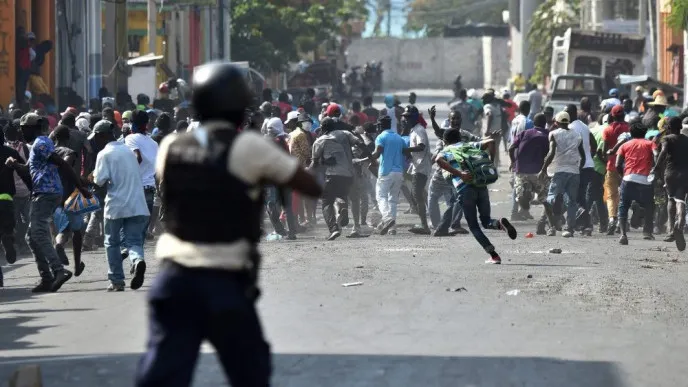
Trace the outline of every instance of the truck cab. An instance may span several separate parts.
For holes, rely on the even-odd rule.
[[[601,96],[606,95],[607,86],[604,78],[600,75],[586,74],[567,74],[565,75],[555,75],[552,79],[549,88],[549,94],[550,98],[548,104],[555,106],[565,106],[570,103],[579,104],[582,97],[586,97],[589,99],[593,108],[598,108],[601,101]]]
[[[563,36],[555,37],[553,44],[551,71],[552,76],[567,74],[589,74],[603,77],[608,85],[612,85],[619,74],[640,75],[645,73],[643,62],[645,43],[645,37],[637,35],[624,34],[595,31],[587,31],[569,28]]]

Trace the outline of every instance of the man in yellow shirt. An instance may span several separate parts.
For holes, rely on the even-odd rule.
[[[526,80],[522,73],[519,73],[513,77],[511,82],[513,91],[514,94],[519,93],[525,92]]]

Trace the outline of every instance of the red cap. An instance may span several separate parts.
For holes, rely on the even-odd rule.
[[[617,105],[613,107],[611,111],[611,115],[615,117],[620,117],[625,115],[625,113],[622,105]]]
[[[337,113],[341,114],[341,111],[338,105],[336,104],[331,104],[327,107],[326,111],[326,115],[329,117],[332,117]]]

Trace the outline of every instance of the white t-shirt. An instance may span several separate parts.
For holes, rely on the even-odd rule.
[[[278,184],[284,184],[293,177],[299,166],[298,160],[287,153],[270,140],[253,131],[244,131],[236,137],[229,152],[227,163],[228,172],[252,187],[248,193],[254,200],[259,200],[261,191],[257,185],[263,182]],[[202,244],[184,241],[166,232],[160,237],[156,246],[156,256],[161,259],[169,259],[181,265],[188,267],[199,267],[232,270],[239,270],[250,268],[251,262],[248,258],[252,248],[251,242],[244,239],[231,243]],[[172,134],[164,138],[160,145],[156,166],[158,176],[164,176],[164,167],[167,154],[170,144],[178,135]],[[199,133],[199,141],[203,142],[202,137],[203,129],[200,125],[194,133]],[[241,221],[236,219],[228,221]]]
[[[486,133],[498,133],[502,131],[502,112],[501,108],[494,103],[490,103],[485,105],[484,106],[484,113],[486,117],[492,117],[490,127],[487,128]]]
[[[158,145],[152,138],[140,133],[134,133],[125,137],[125,143],[131,151],[138,150],[141,154],[142,160],[139,166],[140,175],[144,187],[155,187],[155,163],[158,151]]]
[[[150,216],[146,201],[142,182],[139,173],[139,167],[136,155],[123,143],[114,141],[107,144],[103,150],[98,153],[93,174],[95,184],[102,186],[108,185],[104,208],[104,217],[108,219],[119,219],[137,216]]]
[[[575,130],[560,129],[556,129],[550,133],[549,138],[554,138],[556,145],[556,149],[554,158],[548,169],[548,174],[552,177],[555,173],[564,172],[578,174],[580,173],[580,154],[578,148],[582,141],[580,136]]]
[[[580,135],[585,153],[586,159],[584,166],[584,168],[594,168],[594,162],[593,157],[591,153],[590,138],[590,131],[589,127],[579,120],[574,120],[569,126],[570,130],[574,130],[576,132]]]
[[[423,151],[411,153],[412,159],[411,170],[411,174],[422,174],[428,177],[432,174],[431,152],[429,138],[425,128],[418,124],[411,130],[409,139],[411,148],[424,144],[425,148]]]

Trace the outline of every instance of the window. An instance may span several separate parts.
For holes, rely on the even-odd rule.
[[[597,57],[585,56],[577,56],[574,61],[573,72],[577,74],[585,74],[602,75],[602,68],[601,59]]]

